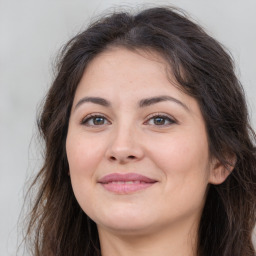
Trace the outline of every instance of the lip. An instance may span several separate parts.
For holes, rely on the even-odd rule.
[[[131,193],[148,188],[155,184],[158,181],[145,176],[135,173],[129,173],[123,174],[117,173],[113,173],[108,175],[107,175],[99,179],[98,183],[100,183],[106,190],[119,194],[126,194]]]

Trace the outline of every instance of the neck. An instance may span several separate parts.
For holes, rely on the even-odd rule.
[[[188,228],[188,226],[180,224],[175,227],[166,227],[163,229],[151,233],[137,234],[123,234],[119,232],[105,229],[98,227],[101,248],[101,252],[102,256],[160,256],[196,256],[197,240],[197,226],[193,225]]]

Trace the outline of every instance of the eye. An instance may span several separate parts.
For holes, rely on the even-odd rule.
[[[90,116],[86,116],[81,122],[82,125],[91,126],[103,126],[111,123],[103,116],[101,115],[88,115]]]
[[[156,114],[147,119],[146,123],[150,125],[159,126],[168,126],[172,124],[177,123],[174,119],[166,115],[158,114]]]

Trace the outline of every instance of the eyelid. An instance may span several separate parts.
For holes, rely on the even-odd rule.
[[[170,120],[170,124],[164,125],[158,125],[161,126],[169,126],[173,124],[177,124],[179,123],[174,117],[169,114],[158,112],[157,113],[153,113],[149,115],[146,117],[146,121],[142,124],[144,124],[148,123],[150,119],[158,117],[162,117],[163,118],[168,119]],[[99,113],[90,113],[81,119],[80,124],[82,125],[86,125],[86,122],[88,122],[90,118],[102,117],[103,118],[109,123],[107,124],[112,124],[109,117],[108,118],[105,114]],[[104,124],[102,125],[98,125],[99,126],[103,126]],[[94,126],[92,125],[87,125],[90,126]],[[97,125],[93,125],[96,126],[98,126]]]
[[[164,126],[168,126],[174,124],[178,124],[179,122],[172,116],[168,114],[159,112],[157,113],[153,113],[147,116],[146,121],[145,120],[144,124],[148,122],[151,119],[156,117],[160,117],[168,119],[172,122],[171,123],[167,125],[161,125]]]
[[[111,123],[111,122],[107,116],[101,113],[91,113],[87,115],[81,119],[80,123],[81,125],[85,125],[87,121],[91,118],[100,117],[104,118],[110,125]]]

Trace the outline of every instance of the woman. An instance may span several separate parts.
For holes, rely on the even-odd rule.
[[[247,256],[255,255],[251,237],[255,222],[255,194],[256,171],[255,134],[248,123],[248,115],[242,87],[235,75],[232,60],[219,43],[205,33],[199,26],[192,22],[183,14],[172,8],[151,8],[134,15],[121,12],[100,19],[70,41],[63,50],[56,77],[49,91],[38,123],[40,132],[45,142],[45,162],[33,185],[41,184],[31,213],[27,236],[30,240],[33,255],[61,256],[98,255],[134,255]]]

